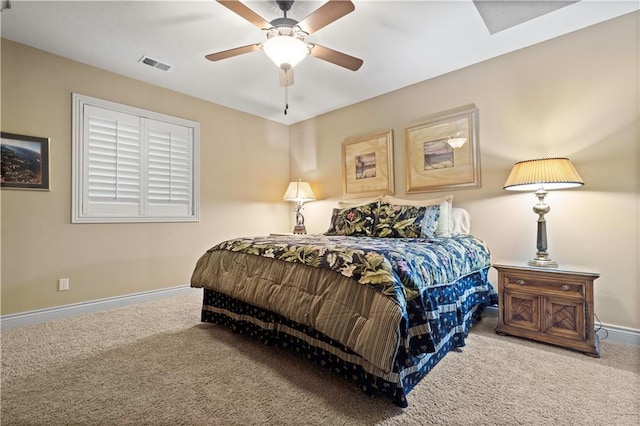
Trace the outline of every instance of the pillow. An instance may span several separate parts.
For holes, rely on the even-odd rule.
[[[329,230],[324,235],[356,236],[373,236],[374,232],[374,228],[379,202],[373,202],[361,206],[342,208],[334,208],[332,214]]]
[[[450,237],[452,234],[451,228],[452,230],[451,217],[452,205],[450,202],[444,201],[440,204],[440,216],[437,225],[435,233],[435,237]]]
[[[441,209],[440,205],[435,205],[426,207],[426,211],[422,223],[420,237],[423,238],[432,238],[436,236],[436,231],[440,214]]]
[[[424,219],[427,207],[403,205],[398,205],[386,203],[380,203],[378,211],[377,223],[375,224],[374,237],[399,238],[417,238],[421,237],[423,219]]]
[[[342,209],[345,208],[358,207],[366,205],[371,203],[375,203],[381,201],[382,197],[383,196],[380,196],[374,199],[357,202],[342,201],[338,202],[338,208]]]
[[[451,224],[452,222],[451,231],[452,235],[470,234],[470,215],[468,211],[462,208],[452,208],[451,213]]]
[[[431,199],[422,200],[402,199],[390,196],[383,196],[382,201],[388,203],[402,205],[421,206],[440,205],[439,217],[435,234],[436,237],[447,237],[451,236],[451,214],[453,195],[447,195],[442,197]]]
[[[382,197],[382,201],[390,204],[405,205],[417,206],[421,206],[440,205],[444,201],[452,203],[454,196],[452,194],[436,198],[420,200],[410,199],[403,199],[394,197],[389,195],[385,195]]]

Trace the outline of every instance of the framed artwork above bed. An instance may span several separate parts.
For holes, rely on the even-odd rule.
[[[478,138],[478,108],[472,104],[466,106],[434,115],[429,117],[423,122],[405,129],[405,153],[406,161],[405,168],[407,193],[416,193],[457,189],[481,188],[480,160]]]
[[[343,198],[358,198],[381,195],[394,194],[393,143],[393,131],[389,130],[384,132],[362,137],[346,139],[342,144],[342,164]]]

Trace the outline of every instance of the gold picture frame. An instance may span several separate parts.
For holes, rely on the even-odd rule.
[[[342,143],[342,164],[343,198],[358,198],[381,195],[394,194],[393,142],[393,130],[362,137],[346,139]]]
[[[480,159],[478,137],[478,109],[475,105],[472,104],[430,116],[423,122],[405,129],[405,168],[407,193],[416,193],[460,189],[481,188]],[[456,145],[457,140],[461,146]]]

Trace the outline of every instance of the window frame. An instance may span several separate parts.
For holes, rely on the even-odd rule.
[[[199,171],[200,155],[200,126],[198,122],[193,121],[110,101],[100,99],[72,92],[72,223],[138,223],[179,222],[199,222],[200,186],[200,175]],[[141,182],[141,190],[139,202],[142,210],[136,214],[88,213],[84,211],[83,206],[89,183],[87,170],[89,165],[87,154],[89,146],[89,141],[85,139],[85,106],[98,108],[120,114],[125,114],[136,117],[140,120],[140,154],[143,158],[140,164]],[[190,202],[191,207],[186,214],[149,214],[149,206],[148,181],[147,177],[149,169],[148,154],[150,125],[154,122],[159,122],[186,128],[191,137],[191,181]]]

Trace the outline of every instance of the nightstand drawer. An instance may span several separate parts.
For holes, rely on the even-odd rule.
[[[504,273],[504,283],[507,290],[526,292],[530,292],[538,294],[558,295],[556,296],[585,298],[585,282],[573,280],[563,279],[560,277],[555,277],[552,279],[546,279],[538,275],[531,275],[520,273]]]

